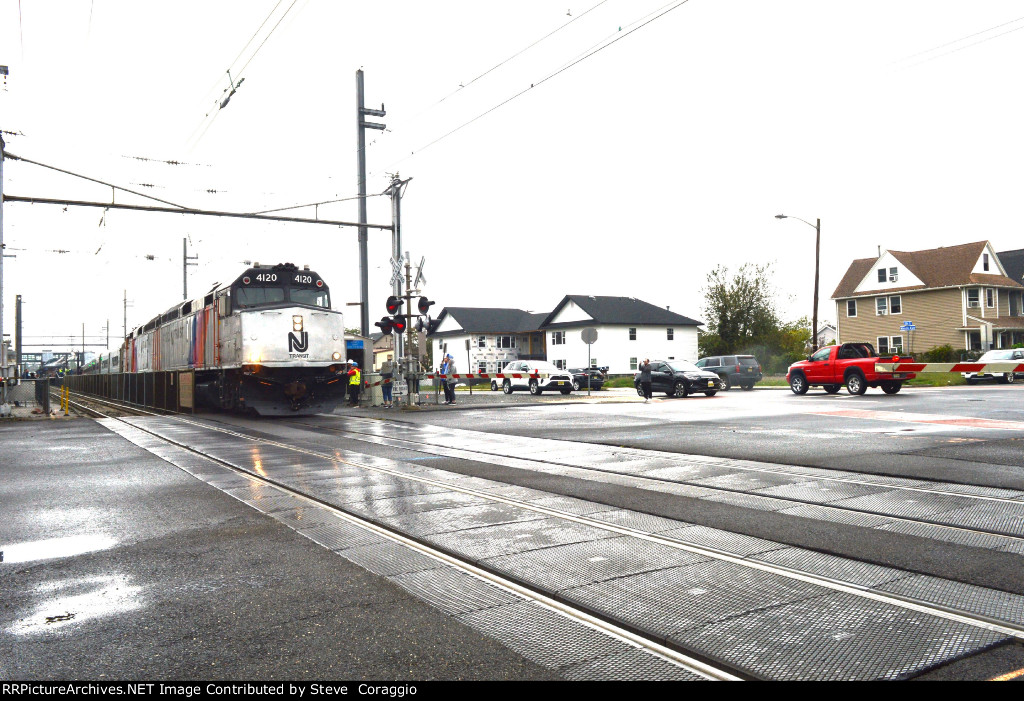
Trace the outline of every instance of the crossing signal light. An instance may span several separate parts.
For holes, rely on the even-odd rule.
[[[421,296],[418,300],[418,309],[420,314],[427,314],[430,306],[436,303],[429,300],[426,296]]]
[[[386,303],[387,312],[393,315],[397,313],[403,304],[403,300],[399,297],[395,296],[389,296]]]
[[[391,320],[394,330],[400,334],[404,332],[406,328],[406,319],[400,315],[396,316]]]
[[[383,317],[379,322],[375,322],[375,326],[379,327],[384,335],[390,335],[393,331],[394,325],[393,320],[389,317]]]

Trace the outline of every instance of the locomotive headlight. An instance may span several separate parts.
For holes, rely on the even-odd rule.
[[[341,360],[342,354],[337,351],[333,353],[332,358],[336,361]]]
[[[303,317],[300,315],[295,315],[292,317],[293,323],[293,331],[299,332],[303,331]]]
[[[249,358],[250,363],[259,363],[261,360],[261,354],[260,350],[255,350],[250,351]]]

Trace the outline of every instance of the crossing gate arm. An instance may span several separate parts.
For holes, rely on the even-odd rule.
[[[886,363],[876,363],[875,370],[880,373],[907,372],[919,373],[924,372],[948,372],[952,373],[969,372],[1004,372],[1024,372],[1024,363],[1011,362],[979,363],[975,362],[947,363],[912,363],[908,362]]]
[[[540,379],[549,377],[550,375],[546,373],[535,373],[531,374],[527,373],[479,373],[475,374],[429,374],[425,376],[430,379],[436,378],[443,379],[472,379],[513,378],[518,379],[527,378]]]

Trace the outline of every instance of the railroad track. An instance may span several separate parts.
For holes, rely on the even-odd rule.
[[[326,430],[341,437],[423,453],[541,471],[549,470],[563,475],[566,469],[605,480],[609,477],[625,478],[630,486],[658,491],[668,486],[687,486],[701,491],[692,496],[701,496],[700,492],[740,495],[810,507],[833,513],[841,520],[843,513],[878,516],[902,525],[924,524],[949,531],[952,541],[963,540],[973,535],[981,536],[1010,550],[1024,554],[1024,493],[984,488],[973,494],[971,486],[948,484],[930,487],[921,485],[919,480],[901,480],[886,477],[879,480],[853,473],[839,475],[833,470],[721,459],[659,453],[681,463],[694,463],[752,475],[777,475],[833,485],[862,487],[907,494],[907,502],[921,496],[962,500],[985,509],[1001,507],[1007,512],[1000,518],[972,526],[951,523],[940,513],[930,516],[909,516],[878,508],[857,507],[783,494],[761,494],[757,490],[718,485],[712,486],[698,479],[644,475],[629,471],[629,456],[649,456],[656,452],[631,449],[612,449],[606,446],[587,444],[588,449],[600,449],[624,456],[622,463],[591,465],[556,458],[526,457],[510,452],[452,447],[460,435],[477,433],[472,431],[444,429],[450,438],[442,443],[396,435],[403,429],[388,430],[388,424],[366,420],[347,420],[346,424],[366,423],[366,430],[336,427],[288,419],[280,423],[321,431]]]
[[[189,419],[161,417],[160,421],[115,419],[132,431],[141,431],[164,442],[334,514],[352,524],[371,531],[564,616],[649,652],[703,678],[799,678],[800,661],[794,661],[797,671],[772,673],[748,658],[738,659],[707,641],[686,645],[686,637],[645,623],[641,612],[615,610],[615,602],[577,597],[521,572],[473,557],[456,539],[432,536],[396,527],[394,519],[360,512],[359,505],[320,497],[315,489],[302,486],[304,480],[285,470],[279,475],[269,466],[271,453],[289,463],[288,455],[310,458],[315,465],[326,464],[378,477],[411,490],[439,490],[555,523],[562,528],[587,529],[599,538],[616,539],[634,549],[654,548],[663,553],[676,553],[681,562],[698,563],[698,568],[732,573],[746,587],[758,583],[800,590],[811,610],[815,601],[840,601],[850,608],[882,618],[914,619],[914,628],[941,631],[960,640],[973,640],[981,645],[1024,640],[1024,626],[978,612],[942,605],[765,562],[582,514],[540,505],[485,484],[477,478],[470,478],[471,487],[452,483],[467,479],[461,475],[447,477],[439,471],[405,468],[402,463],[303,447]],[[248,465],[230,456],[242,445],[258,445],[261,457]],[[198,433],[211,432],[202,441],[191,435],[187,444],[175,438],[183,427],[192,427]],[[779,627],[819,626],[815,621],[786,620],[779,620]],[[680,595],[700,596],[708,591],[695,586]],[[952,642],[943,641],[944,650],[957,648]],[[763,610],[783,606],[778,601]]]

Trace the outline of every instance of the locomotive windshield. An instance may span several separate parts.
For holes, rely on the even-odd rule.
[[[330,309],[330,300],[328,288],[317,274],[307,270],[298,270],[296,266],[284,264],[268,268],[264,267],[248,269],[232,286],[233,305],[237,308],[244,309],[293,305]]]

